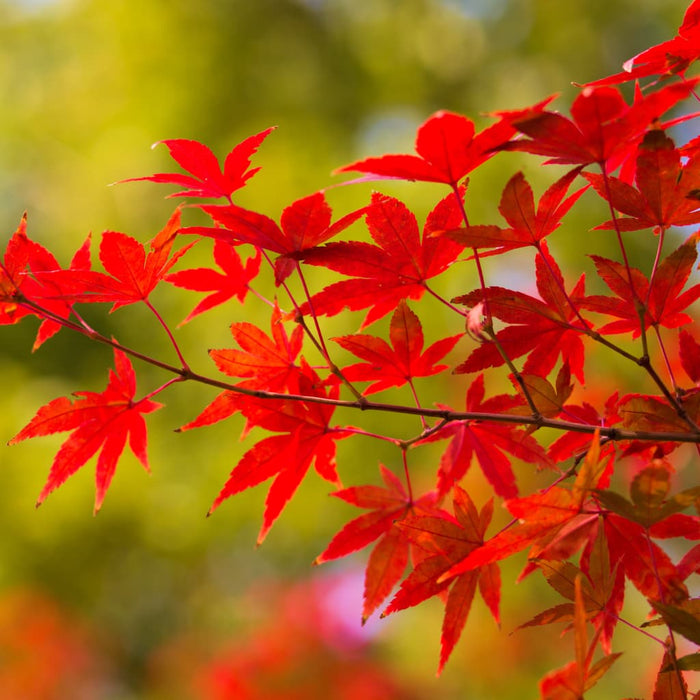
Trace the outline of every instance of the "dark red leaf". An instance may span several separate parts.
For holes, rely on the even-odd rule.
[[[697,384],[700,383],[700,345],[688,331],[682,329],[679,334],[679,357],[683,368],[690,379]]]
[[[489,421],[461,421],[449,424],[444,428],[436,432],[423,442],[451,438],[451,442],[441,457],[437,485],[439,494],[447,494],[464,476],[475,457],[487,479],[497,494],[505,498],[512,498],[518,494],[511,456],[541,466],[549,464],[544,450],[531,435],[517,427]],[[496,413],[510,410],[519,402],[511,397],[503,395],[484,400],[484,380],[481,374],[470,384],[466,399],[466,411],[478,413]]]
[[[586,87],[574,101],[571,109],[572,119],[568,119],[555,112],[546,111],[537,106],[528,110],[500,113],[502,117],[528,138],[513,140],[502,146],[503,150],[523,151],[549,157],[548,164],[562,164],[585,165],[596,163],[605,168],[606,172],[611,172],[632,155],[648,127],[681,100],[687,97],[698,80],[670,85],[646,96],[638,96],[632,105],[628,105],[616,88],[607,86]]]
[[[686,312],[687,307],[700,297],[700,284],[696,284],[683,291],[697,259],[697,247],[698,233],[692,235],[680,246],[663,260],[656,271],[650,291],[649,282],[640,270],[631,267],[632,287],[626,268],[620,263],[597,256],[591,256],[599,275],[616,296],[589,296],[582,300],[582,306],[592,311],[615,316],[621,319],[606,324],[598,329],[602,334],[631,332],[633,338],[640,337],[640,308],[644,310],[644,327],[659,326],[674,328],[690,322],[691,318]]]
[[[499,254],[512,249],[530,245],[536,245],[560,226],[561,220],[586,189],[582,188],[563,200],[571,183],[581,170],[577,167],[567,173],[547,189],[540,200],[536,212],[532,190],[521,171],[516,173],[505,186],[500,201],[499,210],[511,228],[501,228],[497,226],[482,226],[476,225],[446,231],[440,233],[467,247],[478,249],[485,248],[495,248],[490,254]]]
[[[639,146],[635,174],[637,189],[619,179],[591,173],[583,173],[599,194],[615,208],[627,216],[608,221],[595,228],[600,229],[615,229],[626,231],[653,228],[656,234],[672,226],[684,226],[700,222],[700,202],[695,195],[700,189],[700,153],[696,153],[685,164],[681,164],[681,152],[676,149],[672,140],[659,130],[652,130],[647,133]]]

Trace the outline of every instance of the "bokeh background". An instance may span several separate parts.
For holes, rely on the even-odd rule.
[[[198,138],[223,157],[241,138],[278,124],[255,159],[263,168],[237,201],[275,217],[290,202],[340,180],[330,171],[356,158],[388,152],[411,152],[416,126],[441,107],[467,114],[483,127],[486,112],[523,107],[558,91],[562,110],[577,91],[571,81],[586,82],[617,71],[625,59],[674,35],[687,3],[665,0],[419,0],[0,0],[0,225],[8,238],[26,209],[30,234],[66,263],[89,231],[121,230],[145,242],[161,228],[174,208],[168,188],[147,183],[109,184],[127,178],[171,169],[166,149],[149,147],[163,138]],[[504,568],[503,628],[499,631],[479,601],[446,671],[436,680],[442,607],[438,602],[359,628],[364,554],[338,565],[310,566],[340,526],[359,513],[327,497],[329,485],[310,475],[261,548],[254,548],[266,486],[234,498],[208,519],[203,516],[245,447],[237,438],[241,427],[235,420],[186,434],[173,434],[214,396],[200,387],[182,387],[161,397],[168,407],[149,419],[152,474],[147,476],[131,456],[123,458],[101,513],[93,518],[93,467],[86,467],[37,510],[33,506],[63,435],[0,448],[0,696],[10,698],[168,699],[249,698],[533,698],[539,676],[573,658],[570,638],[560,641],[558,628],[509,632],[544,607],[543,588],[534,578],[514,589],[518,568]],[[0,328],[0,440],[7,442],[47,400],[81,389],[102,390],[111,351],[64,332],[30,355],[36,324]],[[211,372],[205,349],[230,346],[227,324],[243,319],[268,323],[255,302],[245,309],[234,303],[177,331],[194,368]],[[482,220],[495,210],[499,189],[519,166],[539,191],[552,178],[532,160],[513,154],[489,164],[474,184],[469,210]],[[144,311],[126,308],[109,317],[99,311],[89,317],[103,332],[169,359],[170,349]],[[621,634],[631,644],[599,697],[638,692],[654,673],[658,650]],[[341,447],[341,475],[349,484],[375,477],[378,459],[396,468],[396,454]],[[193,294],[168,289],[156,297],[159,308],[174,327],[197,301]],[[405,197],[421,218],[440,193],[432,186],[392,185],[382,189]],[[367,202],[370,186],[329,189],[330,202],[339,215]],[[140,391],[149,391],[165,378],[139,365]],[[562,257],[576,262],[576,235],[556,244]],[[487,494],[477,475],[471,478],[477,502]],[[572,224],[580,241],[591,222],[583,218]],[[474,280],[456,280],[454,293],[469,291]],[[356,331],[333,320],[329,334]],[[520,273],[515,266],[504,273],[512,285]],[[433,326],[431,340],[450,331]]]

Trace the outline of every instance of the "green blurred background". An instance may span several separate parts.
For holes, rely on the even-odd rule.
[[[617,71],[626,58],[675,34],[686,3],[655,0],[96,0],[0,2],[0,222],[8,238],[27,209],[30,236],[51,249],[65,265],[90,230],[118,229],[144,241],[156,234],[172,211],[171,189],[147,183],[109,184],[119,180],[172,169],[165,147],[149,148],[164,137],[200,139],[223,157],[241,138],[278,124],[255,158],[263,168],[237,201],[275,217],[291,201],[337,181],[331,170],[358,157],[411,150],[416,127],[434,110],[444,108],[467,114],[483,127],[485,112],[522,107],[560,91],[562,110],[576,91],[571,81],[586,82]],[[306,697],[343,697],[333,684],[363,666],[390,679],[384,697],[517,698],[534,696],[538,677],[572,658],[570,640],[560,643],[558,628],[507,634],[543,606],[535,579],[512,590],[517,568],[506,567],[503,630],[499,632],[479,602],[443,678],[435,680],[442,609],[438,601],[359,631],[363,558],[311,570],[310,563],[342,524],[359,513],[326,496],[330,486],[311,474],[259,550],[254,548],[266,486],[227,502],[210,520],[203,516],[243,450],[236,420],[180,435],[171,431],[191,419],[214,395],[186,385],[161,397],[168,407],[149,419],[152,474],[147,477],[132,457],[124,457],[99,517],[92,518],[93,463],[35,510],[34,504],[62,435],[0,449],[0,634],[0,690],[22,671],[25,697],[109,699],[243,697],[226,675],[244,656],[249,674],[270,668],[245,656],[271,633],[293,655],[299,688],[314,676],[319,686]],[[0,437],[5,443],[50,399],[81,389],[102,390],[111,352],[64,331],[30,357],[36,324],[27,320],[18,326],[0,328]],[[246,319],[268,324],[253,301],[249,309],[232,304],[177,331],[194,368],[211,372],[205,348],[230,346],[229,322]],[[480,222],[495,210],[494,195],[519,166],[539,191],[551,179],[531,160],[514,155],[489,164],[474,186],[469,209]],[[171,360],[170,350],[143,310],[133,308],[89,317],[103,332]],[[340,474],[348,484],[374,478],[379,458],[397,468],[394,453],[342,446]],[[155,300],[173,327],[197,301],[191,293],[165,289]],[[404,196],[421,217],[441,193],[433,187],[393,185],[382,189]],[[630,695],[652,647],[627,650],[618,676]],[[338,216],[367,201],[369,186],[329,190],[329,199]],[[166,377],[137,365],[141,392],[157,386]],[[191,679],[209,673],[219,678],[223,695]],[[30,686],[51,666],[57,690]],[[345,644],[330,643],[318,629],[324,619]],[[467,291],[473,281],[455,280],[455,293]],[[355,331],[334,321],[332,333]],[[573,250],[560,245],[562,255],[576,261]],[[355,416],[343,415],[336,422],[355,422]]]

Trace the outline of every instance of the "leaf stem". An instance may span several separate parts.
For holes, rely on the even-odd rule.
[[[184,370],[189,370],[189,367],[180,349],[178,344],[169,327],[155,307],[151,303],[147,298],[143,300],[147,307],[154,315],[160,324],[164,329],[177,355],[183,369]]]
[[[406,482],[407,489],[408,493],[408,498],[409,504],[414,504],[412,485],[407,460],[407,450],[406,446],[402,446],[401,448],[403,465]]]

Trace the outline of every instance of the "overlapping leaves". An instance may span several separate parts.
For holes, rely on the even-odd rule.
[[[659,622],[697,643],[698,614],[685,581],[700,570],[700,544],[677,556],[657,541],[676,538],[692,543],[700,539],[699,517],[683,512],[700,502],[699,487],[672,487],[675,471],[668,457],[682,442],[697,442],[700,418],[700,345],[689,328],[700,289],[695,280],[698,232],[667,254],[668,228],[700,224],[697,139],[679,147],[663,132],[662,115],[692,93],[697,81],[668,82],[652,90],[637,90],[631,105],[613,85],[625,78],[682,76],[694,60],[700,5],[692,2],[676,37],[630,59],[623,74],[587,86],[573,102],[570,119],[548,109],[551,97],[523,110],[496,113],[498,121],[478,134],[471,119],[445,110],[431,115],[417,131],[416,153],[360,159],[340,171],[362,173],[361,181],[390,178],[437,183],[450,191],[431,211],[422,230],[406,203],[376,192],[368,205],[335,219],[323,190],[299,199],[283,209],[279,221],[234,203],[233,196],[258,170],[251,160],[272,129],[255,134],[233,148],[222,165],[205,145],[182,138],[163,142],[184,173],[161,173],[138,179],[179,186],[175,196],[224,200],[197,206],[213,225],[181,228],[180,209],[147,245],[114,230],[101,234],[98,250],[103,271],[92,270],[89,237],[64,269],[49,251],[27,237],[24,219],[10,238],[0,269],[0,324],[11,324],[28,315],[41,318],[35,349],[64,325],[113,347],[115,367],[105,390],[56,399],[43,406],[11,442],[61,432],[71,433],[58,451],[39,502],[97,454],[95,510],[99,508],[126,444],[147,469],[145,415],[159,408],[153,396],[188,379],[217,387],[218,394],[182,431],[233,418],[253,443],[234,466],[209,511],[213,512],[232,496],[270,481],[258,542],[263,540],[312,467],[337,489],[333,496],[366,511],[343,526],[316,561],[319,565],[373,545],[366,570],[363,621],[395,593],[384,615],[439,597],[445,602],[439,670],[450,656],[469,616],[477,588],[497,622],[500,615],[500,561],[528,551],[521,578],[539,572],[563,601],[536,614],[523,627],[563,622],[573,631],[575,661],[546,676],[539,687],[544,698],[581,697],[614,663],[611,646],[616,623],[622,616],[626,582],[632,583],[660,614]],[[231,319],[232,346],[209,350],[217,377],[194,374],[154,302],[160,282],[207,294],[184,320],[188,321],[220,305],[246,301],[263,274],[267,263],[280,298],[271,302],[269,333],[253,315]],[[573,284],[559,266],[555,237],[586,236],[561,224],[588,188],[609,205],[612,215],[596,228],[615,231],[621,259],[591,255],[596,272],[611,294],[586,295],[583,274]],[[506,224],[470,225],[466,177],[495,155],[509,150],[544,156],[545,162],[572,166],[537,199],[522,171],[505,182],[498,209]],[[96,302],[122,306],[144,303],[163,326],[180,363],[177,367],[100,335],[85,322],[78,306]],[[403,481],[381,465],[382,485],[342,486],[336,460],[337,441],[352,436],[359,440],[380,439],[403,457]],[[465,408],[421,406],[413,380],[446,372],[463,329],[479,344],[451,366],[458,375],[477,373],[451,395],[467,395]],[[583,352],[595,342],[638,368],[651,386],[628,393],[584,388],[584,374],[597,383],[598,367]],[[492,285],[481,258],[534,247],[534,289]],[[409,414],[420,420],[420,432],[401,437],[336,423],[336,411],[347,408]],[[425,346],[423,325],[409,303],[426,295],[459,321],[454,333]],[[489,531],[494,501],[478,509],[466,489],[475,462],[512,519]],[[136,376],[126,351],[175,375],[142,399],[136,398]],[[624,233],[645,229],[659,234],[656,258],[645,267],[630,263]],[[366,312],[360,328],[327,340],[321,319],[345,310]],[[214,267],[172,268],[202,237],[212,239]],[[517,393],[486,395],[483,370],[505,366]],[[368,395],[409,384],[415,406],[373,403]],[[686,691],[665,674],[673,659],[665,657],[655,685],[659,698]],[[314,288],[304,266],[320,266],[347,278]],[[443,296],[432,281],[459,261],[458,287]],[[544,466],[551,477],[542,489],[521,496],[523,472],[531,485]],[[390,313],[388,340],[359,331]],[[337,240],[363,218],[371,240]],[[629,498],[621,494],[621,460],[636,460],[629,476]],[[448,302],[445,298],[465,288],[475,258],[477,288]],[[682,669],[700,666],[694,654],[675,662]],[[339,364],[339,347],[361,360]],[[678,364],[669,354],[678,327]],[[557,429],[562,435],[549,441],[539,428]],[[179,234],[200,237],[178,249]],[[630,345],[617,345],[610,337],[624,332]],[[302,343],[316,356],[312,362],[302,355]],[[649,347],[651,328],[660,351]],[[582,172],[595,164],[603,174]],[[598,645],[606,655],[593,662]]]

